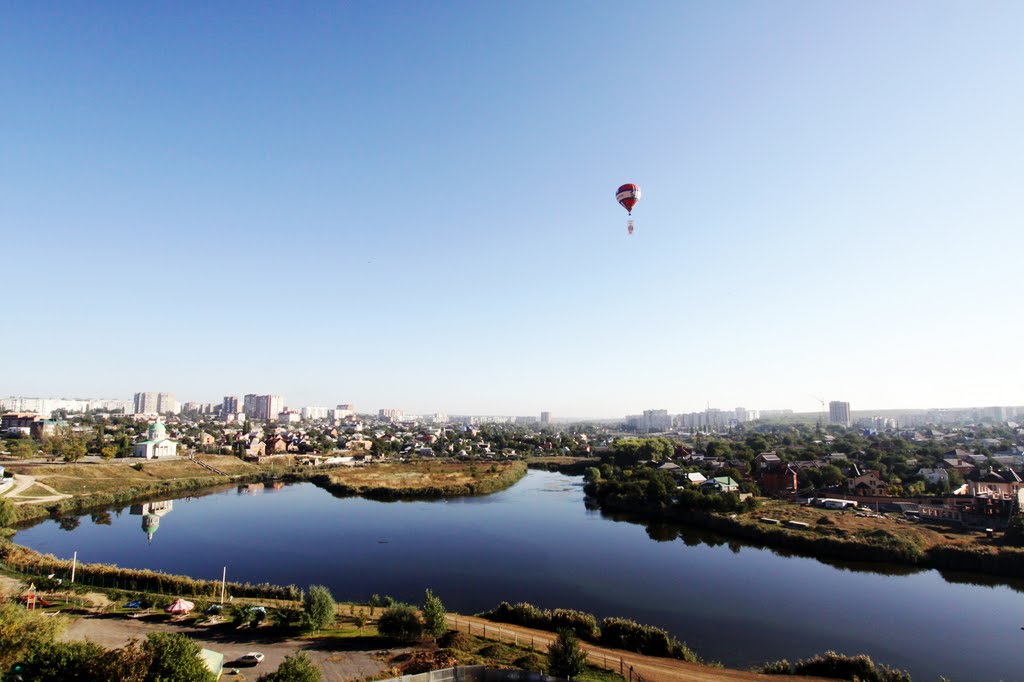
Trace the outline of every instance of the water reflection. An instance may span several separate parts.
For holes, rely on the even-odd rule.
[[[159,528],[161,519],[173,510],[173,501],[169,500],[154,502],[132,505],[130,508],[130,515],[142,515],[142,530],[146,533],[148,544],[152,544],[153,536]]]

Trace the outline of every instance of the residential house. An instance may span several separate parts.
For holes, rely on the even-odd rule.
[[[855,466],[851,468],[851,474],[847,479],[847,486],[848,492],[855,495],[870,496],[877,496],[886,495],[889,484],[881,479],[878,471],[872,470],[866,470],[861,474]]]
[[[700,485],[704,483],[707,479],[702,473],[698,472],[691,472],[685,474],[683,478],[684,481],[691,485]]]
[[[949,475],[947,470],[943,468],[925,468],[923,467],[917,471],[916,475],[921,476],[926,483],[934,484],[947,483],[949,482]]]
[[[777,493],[791,491],[796,491],[798,488],[798,473],[796,469],[788,464],[783,462],[779,462],[774,465],[761,469],[759,473],[759,484],[763,491],[769,493]]]
[[[1011,469],[1005,469],[997,472],[990,468],[983,473],[979,472],[975,478],[967,482],[969,494],[976,497],[989,497],[1003,499],[1016,499],[1017,491],[1024,488],[1024,483],[1019,475]]]
[[[39,419],[39,415],[35,413],[25,412],[24,413],[12,412],[0,416],[0,430],[6,432],[13,429],[26,434],[27,435],[31,429],[33,423]]]
[[[782,461],[780,457],[773,451],[759,453],[754,461],[756,469],[762,470],[780,464]]]
[[[703,492],[712,492],[727,493],[739,491],[739,484],[730,477],[716,477],[706,481],[700,485]]]
[[[260,439],[256,437],[252,437],[248,443],[245,452],[247,458],[258,458],[264,456],[266,453],[266,444]]]

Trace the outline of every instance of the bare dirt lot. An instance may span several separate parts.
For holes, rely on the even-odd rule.
[[[142,640],[151,632],[181,632],[198,642],[201,646],[225,654],[226,674],[237,668],[240,676],[227,675],[224,679],[254,680],[260,675],[275,670],[286,656],[301,650],[306,652],[322,671],[325,681],[363,679],[379,675],[389,667],[387,662],[393,656],[410,650],[398,649],[382,653],[380,649],[352,648],[354,640],[365,644],[364,640],[285,638],[265,636],[259,632],[210,627],[183,626],[164,622],[147,622],[143,619],[96,615],[75,619],[61,637],[66,641],[87,639],[107,648],[119,648],[134,639]],[[232,665],[240,656],[252,651],[258,651],[266,655],[265,660],[256,666]]]

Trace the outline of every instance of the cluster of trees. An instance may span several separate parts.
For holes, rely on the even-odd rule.
[[[134,642],[120,649],[106,650],[94,643],[85,641],[59,642],[57,638],[67,624],[63,618],[48,616],[9,603],[0,605],[0,668],[9,669],[9,678],[42,682],[59,682],[72,679],[88,682],[107,682],[115,679],[124,682],[152,682],[156,680],[171,682],[211,682],[215,679],[200,657],[200,646],[181,633],[151,633],[141,645]]]
[[[419,614],[412,605],[401,603],[392,603],[381,615],[377,624],[378,633],[382,636],[406,642],[417,640],[425,636],[435,640],[448,630],[445,609],[440,599],[427,588]]]
[[[605,462],[599,467],[588,468],[585,474],[585,492],[603,508],[611,510],[638,512],[648,514],[662,515],[676,511],[705,511],[728,512],[749,509],[754,503],[752,498],[742,502],[737,492],[722,493],[708,492],[692,487],[684,487],[681,491],[674,477],[665,471],[649,467],[626,469]],[[718,475],[727,476],[730,472],[723,470]]]

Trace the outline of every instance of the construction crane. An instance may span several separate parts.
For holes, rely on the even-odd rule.
[[[825,410],[825,402],[824,398],[817,395],[811,394],[807,394],[809,395],[820,403],[821,409],[817,426],[817,430],[820,432],[822,428],[822,424],[824,420]]]

